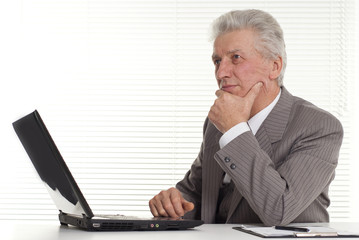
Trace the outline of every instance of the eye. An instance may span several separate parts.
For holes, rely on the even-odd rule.
[[[213,59],[214,66],[215,65],[219,65],[221,61],[220,59]]]
[[[233,57],[235,59],[240,59],[242,57],[240,55],[236,54],[234,54]]]
[[[232,57],[232,62],[235,64],[239,64],[240,63],[242,58],[241,57],[241,56],[237,54],[233,54]]]

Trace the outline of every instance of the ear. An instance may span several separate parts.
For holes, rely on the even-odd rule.
[[[272,62],[272,68],[270,72],[270,75],[269,76],[270,80],[274,80],[277,79],[281,72],[283,64],[282,59],[282,57],[278,56],[278,58],[273,61]]]

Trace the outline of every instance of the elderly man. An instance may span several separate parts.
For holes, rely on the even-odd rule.
[[[263,223],[267,225],[283,225],[293,222],[329,222],[329,216],[326,209],[329,205],[328,188],[334,176],[343,135],[343,130],[339,121],[329,113],[300,98],[292,96],[283,85],[283,77],[286,65],[286,53],[282,29],[274,18],[266,12],[255,10],[226,12],[213,23],[213,53],[212,57],[215,68],[215,74],[219,88],[216,92],[217,98],[210,110],[204,125],[202,145],[198,156],[185,176],[175,187],[162,191],[148,202],[153,216],[187,217],[201,219],[208,223]]]

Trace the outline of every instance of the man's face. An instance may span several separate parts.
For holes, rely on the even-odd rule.
[[[215,75],[219,86],[222,86],[222,90],[223,90],[241,97],[245,96],[250,89],[258,82],[263,82],[265,88],[269,80],[269,76],[272,65],[271,62],[263,58],[254,48],[255,35],[253,31],[245,29],[243,30],[239,30],[227,33],[218,37],[217,38],[214,43],[212,59],[215,65]]]

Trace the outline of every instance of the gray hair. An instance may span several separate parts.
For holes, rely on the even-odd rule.
[[[212,32],[211,41],[215,40],[219,36],[232,31],[246,29],[252,29],[257,35],[257,39],[254,45],[255,49],[265,58],[270,59],[277,59],[279,56],[282,57],[283,64],[281,72],[277,79],[278,85],[283,86],[283,78],[287,63],[287,58],[284,39],[283,32],[279,24],[274,17],[264,11],[251,9],[249,10],[238,10],[229,12],[222,15],[215,20],[212,25]]]

